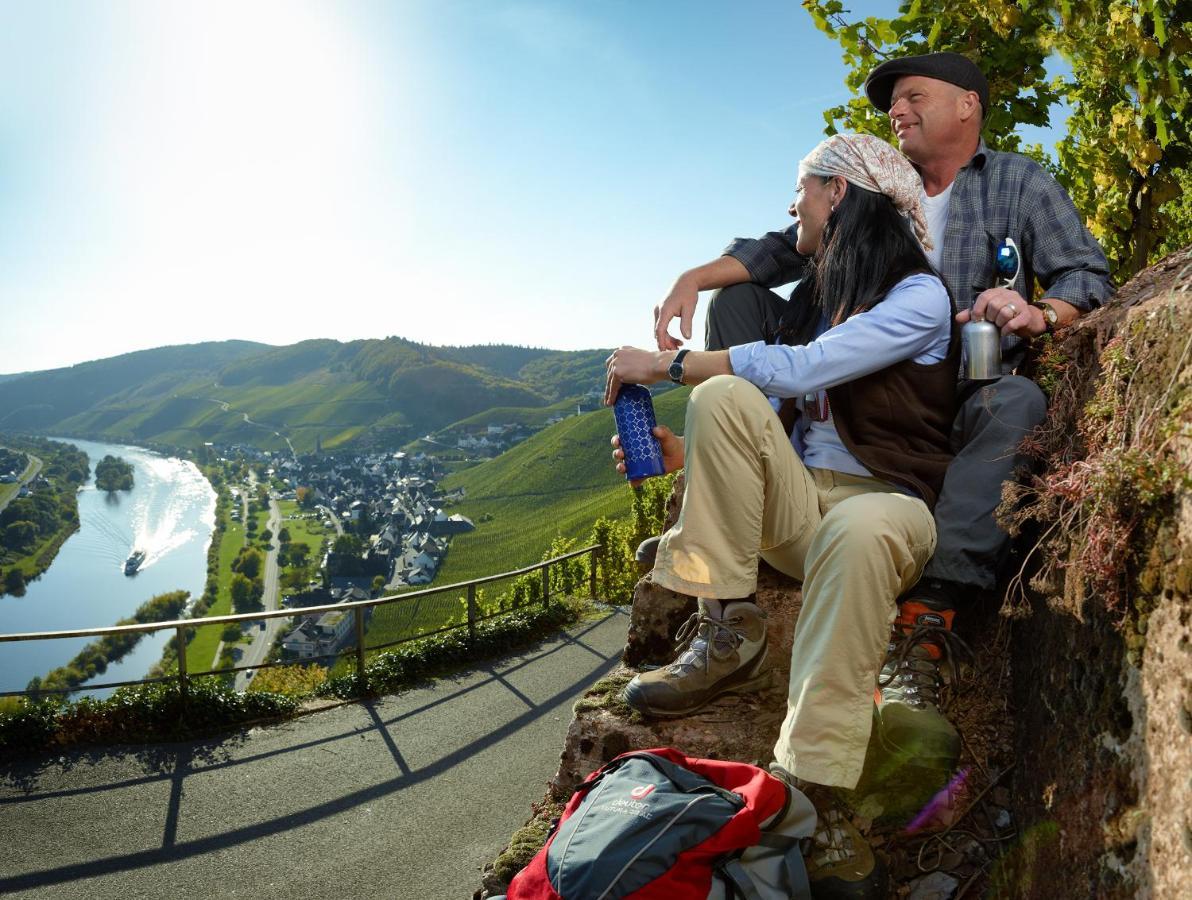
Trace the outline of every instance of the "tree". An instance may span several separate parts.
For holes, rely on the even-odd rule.
[[[1069,192],[1093,235],[1101,242],[1119,282],[1170,250],[1192,243],[1192,202],[1187,167],[1192,158],[1192,144],[1186,114],[1192,91],[1192,21],[1175,22],[1178,0],[902,0],[898,18],[849,21],[842,0],[804,0],[803,4],[819,28],[840,42],[851,71],[845,82],[856,95],[850,102],[824,112],[830,134],[840,128],[891,137],[887,119],[868,104],[861,87],[867,73],[885,58],[948,49],[976,60],[989,79],[991,102],[986,118],[985,140],[994,149],[1024,151],[1047,164]],[[1066,136],[1058,146],[1059,168],[1037,146],[1024,148],[1014,130],[1019,124],[1048,125],[1052,109],[1063,101],[1071,107]],[[1054,51],[1070,64],[1073,77],[1048,79],[1043,64]]]
[[[283,526],[278,533],[278,542],[283,545],[291,542],[291,534],[287,526]]]
[[[9,593],[19,597],[24,595],[26,588],[26,582],[22,570],[18,568],[14,567],[6,573],[4,581],[4,590]]]
[[[346,533],[337,537],[333,545],[333,552],[338,555],[358,557],[363,551],[363,543],[360,538],[355,535]]]
[[[255,548],[247,547],[242,550],[231,566],[233,572],[240,573],[250,579],[258,578],[262,570],[264,559],[260,551]]]
[[[261,533],[259,537],[262,544],[268,545],[273,537],[272,531],[266,527]]]
[[[263,594],[263,584],[258,580],[251,579],[241,573],[235,573],[232,578],[230,588],[233,607],[237,613],[251,612],[261,607],[260,598]]]
[[[375,595],[379,595],[385,587],[386,581],[385,577],[382,575],[376,575],[372,580],[371,585],[372,593]]]
[[[314,493],[312,488],[304,486],[298,486],[295,492],[297,501],[300,507],[305,508],[309,508],[313,506],[315,502]]]
[[[19,520],[7,525],[4,530],[4,548],[20,551],[28,550],[35,542],[37,537],[37,527],[31,522],[24,520]]]

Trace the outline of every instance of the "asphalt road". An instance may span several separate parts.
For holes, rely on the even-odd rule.
[[[263,579],[263,606],[266,611],[277,610],[279,605],[279,574],[278,557],[280,543],[277,539],[282,523],[280,508],[275,498],[269,497],[269,516],[266,526],[274,536],[265,555]],[[257,666],[264,661],[275,640],[281,631],[293,626],[293,620],[285,618],[263,620],[265,628],[254,627],[252,631],[253,641],[246,649],[237,665]],[[236,690],[245,690],[249,683],[248,671],[237,672],[234,683]]]
[[[527,652],[402,695],[317,713],[283,725],[257,728],[218,740],[62,754],[0,769],[0,896],[99,900],[143,898],[263,898],[326,897],[443,900],[468,897],[479,884],[479,872],[524,821],[555,770],[573,702],[586,686],[614,667],[625,639],[627,612],[613,610]]]

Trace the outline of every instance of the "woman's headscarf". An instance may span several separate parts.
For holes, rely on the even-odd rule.
[[[919,175],[910,162],[903,154],[880,138],[863,134],[836,134],[824,140],[800,162],[799,172],[823,177],[842,176],[849,182],[861,188],[883,194],[891,199],[899,211],[910,220],[917,238],[925,250],[933,247],[920,200],[922,183]]]

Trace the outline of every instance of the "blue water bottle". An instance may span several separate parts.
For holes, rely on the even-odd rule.
[[[614,404],[614,414],[626,468],[626,479],[632,481],[665,474],[660,443],[653,433],[656,421],[649,390],[643,386],[634,384],[622,384]]]

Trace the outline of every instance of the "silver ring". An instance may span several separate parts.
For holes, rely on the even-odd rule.
[[[1017,311],[1016,306],[1012,303],[1006,305],[1009,310],[1012,318],[1017,315]]]

